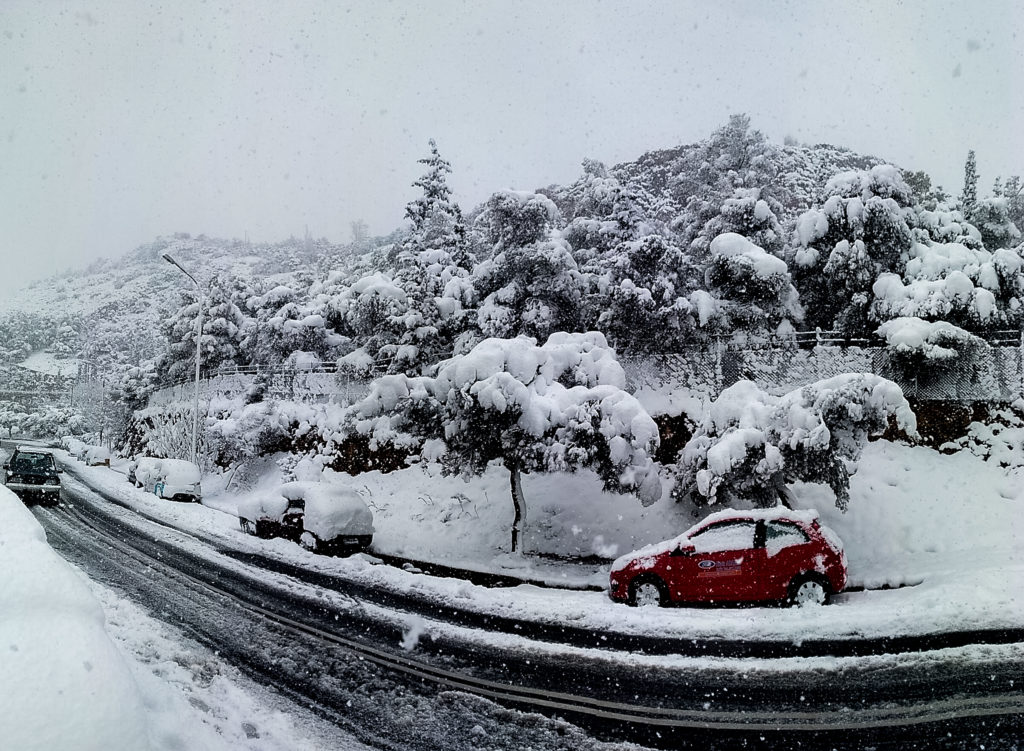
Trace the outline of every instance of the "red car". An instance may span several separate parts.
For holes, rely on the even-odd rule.
[[[721,602],[787,601],[793,604],[826,604],[831,596],[844,590],[847,579],[846,559],[840,539],[833,531],[819,523],[817,511],[774,509],[743,511],[729,510],[713,514],[677,538],[643,548],[615,561],[610,572],[610,598],[633,605],[667,605],[677,602],[713,603]]]

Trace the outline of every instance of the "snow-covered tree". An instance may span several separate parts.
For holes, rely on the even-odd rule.
[[[329,330],[321,310],[308,299],[309,287],[297,281],[294,285],[278,284],[248,299],[247,305],[253,320],[246,328],[240,346],[248,361],[261,365],[277,365],[288,362],[297,353],[302,353],[304,361],[326,360],[331,358],[335,341],[333,332]]]
[[[674,229],[681,234],[683,246],[687,246],[704,232],[707,243],[715,235],[705,232],[705,227],[721,213],[726,202],[737,197],[755,195],[764,200],[768,199],[768,188],[774,186],[781,191],[777,178],[777,147],[771,144],[760,131],[751,128],[749,115],[741,114],[731,115],[728,123],[715,131],[709,139],[698,144],[695,150],[687,156],[686,163],[672,181],[672,190],[684,207],[673,223]],[[725,228],[721,231],[735,231],[735,228]]]
[[[390,369],[395,345],[405,331],[399,324],[409,312],[409,299],[405,290],[398,286],[390,276],[382,272],[374,272],[352,281],[344,274],[333,272],[326,282],[311,289],[315,306],[321,313],[328,327],[338,336],[347,338],[349,345],[344,355],[350,361],[363,363],[357,370],[369,372],[378,367]]]
[[[544,195],[519,191],[499,191],[489,198],[477,220],[494,252],[498,253],[508,249],[526,246],[544,239],[555,226],[559,213],[554,203]]]
[[[741,235],[733,233],[725,233],[717,236],[710,243],[710,260],[706,274],[707,289],[717,301],[723,331],[738,336],[745,334],[774,333],[793,330],[793,323],[801,320],[804,314],[799,302],[797,292],[792,284],[786,263]]]
[[[1009,219],[1020,232],[1024,233],[1024,183],[1019,176],[1012,176],[1005,181],[1001,195],[1008,200],[1008,209]]]
[[[1010,212],[1011,199],[1005,196],[999,196],[976,200],[968,214],[971,223],[979,230],[983,242],[986,248],[992,251],[1003,248],[1012,248],[1021,241],[1021,232],[1012,220]]]
[[[542,339],[557,331],[575,331],[579,328],[582,297],[582,278],[570,246],[554,226],[559,213],[552,201],[543,195],[506,191],[492,196],[479,220],[485,225],[494,249],[493,256],[478,264],[474,270],[472,283],[480,302],[477,312],[477,326],[483,337],[510,338],[522,334]]]
[[[784,485],[798,481],[826,484],[834,491],[837,507],[846,510],[849,497],[849,481],[869,436],[884,433],[891,417],[906,434],[916,436],[916,419],[898,385],[874,374],[845,374],[815,383],[776,398],[749,381],[740,381],[724,390],[712,405],[696,433],[679,454],[674,494],[677,498],[690,497],[698,505],[744,501],[765,507],[784,503]]]
[[[878,165],[870,170],[841,173],[827,182],[821,205],[802,214],[796,224],[796,243],[789,266],[807,314],[807,324],[824,328],[836,328],[849,334],[866,334],[872,327],[867,317],[873,283],[884,272],[902,273],[912,244],[911,228],[913,195],[898,169],[890,165]]]
[[[247,329],[252,323],[242,308],[250,292],[249,286],[231,274],[219,274],[210,282],[204,314],[203,335],[203,366],[211,370],[227,364],[244,364],[241,343]]]
[[[991,349],[986,341],[944,320],[930,322],[915,317],[900,317],[886,322],[880,326],[877,333],[886,339],[889,363],[903,382],[931,392],[935,391],[933,384],[955,382],[974,385],[992,374],[993,364],[989,357]]]
[[[242,281],[229,274],[220,274],[205,285],[201,353],[201,364],[204,369],[213,370],[224,365],[245,363],[244,343],[247,336],[252,336],[252,323],[242,308],[250,291]],[[168,381],[176,381],[188,377],[195,367],[196,331],[200,300],[195,290],[187,289],[182,292],[182,303],[176,312],[162,322],[161,329],[166,341],[166,350],[160,359],[159,366]]]
[[[392,444],[422,451],[424,457],[439,461],[445,474],[467,476],[483,474],[490,462],[500,461],[509,472],[511,497],[515,512],[511,538],[512,551],[518,551],[526,510],[521,473],[568,471],[591,467],[599,474],[608,490],[635,492],[646,505],[655,502],[661,495],[660,480],[652,456],[659,440],[657,426],[639,403],[624,390],[625,375],[600,332],[582,334],[556,333],[541,347],[533,338],[485,339],[468,353],[442,362],[435,377],[386,376],[375,381],[368,396],[348,410],[351,427],[358,434],[370,436],[374,445]]]
[[[406,293],[408,306],[393,322],[399,333],[398,340],[393,345],[390,359],[392,371],[414,374],[452,353],[455,338],[464,330],[465,307],[473,303],[473,290],[467,279],[473,266],[468,248],[465,223],[458,205],[452,202],[446,177],[451,171],[450,165],[440,157],[435,142],[430,140],[431,157],[419,161],[428,167],[428,172],[413,185],[422,189],[422,195],[408,204],[405,215],[411,223],[410,234],[400,243],[395,283]]]
[[[687,255],[661,234],[649,234],[639,239],[621,242],[607,258],[605,271],[600,281],[600,293],[596,297],[600,311],[597,317],[597,327],[605,334],[620,353],[670,352],[700,341],[700,328],[711,331],[711,321],[719,318],[719,311],[709,294],[696,288],[697,271]]]
[[[155,361],[151,360],[129,368],[125,371],[116,387],[116,394],[117,400],[124,404],[127,409],[132,410],[141,409],[147,405],[149,396],[156,390],[158,380]]]
[[[652,234],[662,234],[659,224],[649,214],[648,207],[654,200],[643,191],[633,186],[625,185],[609,173],[603,164],[594,160],[584,160],[584,176],[557,196],[569,222],[562,234],[574,250],[574,255],[581,264],[607,256],[622,243],[634,241]]]
[[[931,321],[946,321],[963,328],[976,331],[1017,327],[1024,311],[1024,259],[1019,251],[1003,249],[990,252],[979,245],[972,247],[959,243],[936,243],[927,240],[914,243],[903,274],[881,273],[872,287],[873,299],[870,310],[870,319],[880,323],[894,318],[913,317]]]
[[[903,171],[903,179],[911,189],[914,197],[915,204],[925,211],[935,211],[940,204],[947,204],[952,197],[943,190],[942,186],[933,186],[931,177],[923,171]]]
[[[975,154],[974,150],[969,150],[965,163],[964,176],[964,183],[963,190],[960,197],[960,207],[963,212],[968,215],[971,213],[977,200],[977,188],[979,177],[977,171]]]
[[[931,210],[919,209],[913,221],[912,234],[915,242],[927,244],[940,243],[958,243],[975,250],[980,249],[984,245],[981,234],[976,227],[966,219],[961,211],[941,205]]]

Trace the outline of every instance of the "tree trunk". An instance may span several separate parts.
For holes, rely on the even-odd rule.
[[[511,486],[511,492],[515,513],[511,533],[511,549],[512,553],[520,552],[520,536],[525,523],[525,501],[522,490],[521,474],[517,463],[509,467]]]

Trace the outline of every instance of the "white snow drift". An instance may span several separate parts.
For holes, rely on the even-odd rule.
[[[48,546],[43,530],[18,498],[5,488],[0,488],[0,526],[4,530],[0,548],[0,568],[3,572],[3,584],[0,590],[0,679],[4,698],[0,705],[0,747],[22,751],[72,749],[76,751],[147,750],[150,744],[144,709],[127,664],[105,631],[103,611],[88,589],[87,583]]]

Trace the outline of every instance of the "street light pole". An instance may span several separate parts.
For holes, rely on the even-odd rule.
[[[163,253],[162,258],[179,269],[183,273],[195,284],[198,292],[199,309],[197,319],[195,367],[195,390],[193,424],[191,450],[192,462],[198,466],[199,406],[200,388],[201,342],[205,301],[203,286],[168,253]]]

